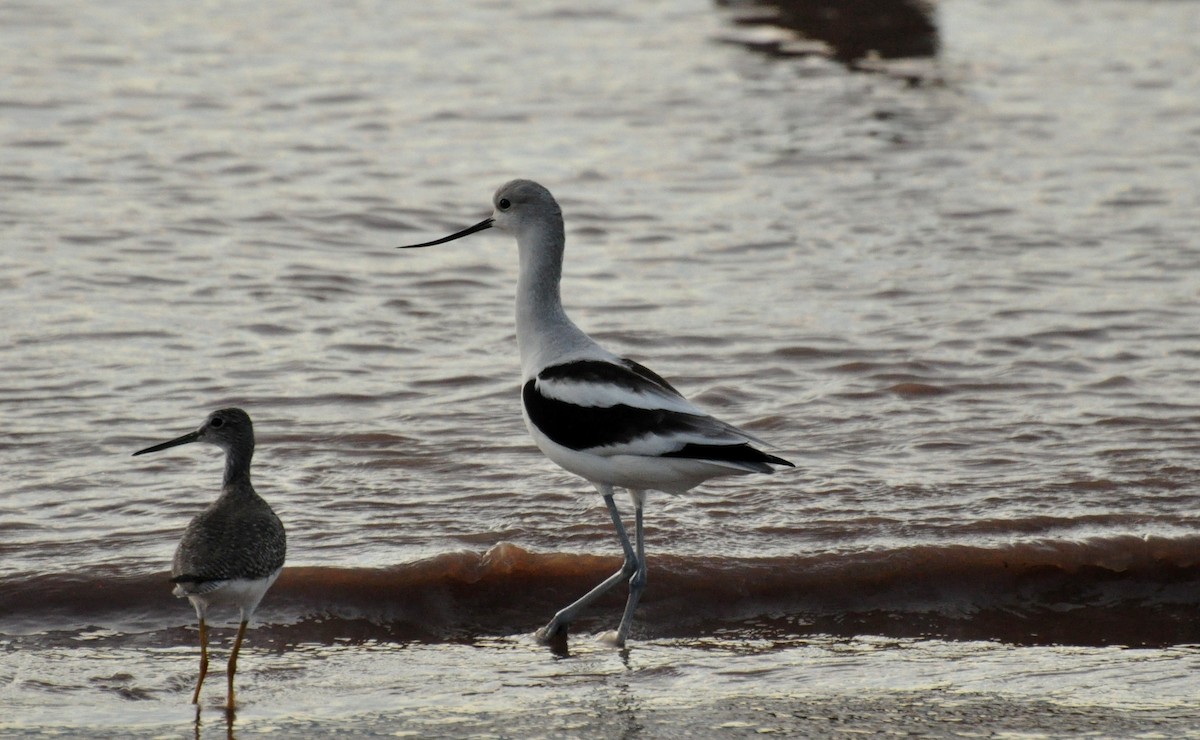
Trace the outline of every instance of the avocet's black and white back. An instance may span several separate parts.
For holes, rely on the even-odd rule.
[[[135,456],[193,442],[208,442],[225,451],[225,472],[220,496],[190,522],[175,552],[172,569],[175,596],[188,598],[196,611],[199,623],[201,650],[200,672],[191,703],[197,703],[208,668],[207,611],[212,606],[236,607],[240,613],[239,627],[227,668],[227,708],[234,708],[234,679],[239,651],[250,619],[264,596],[281,572],[286,554],[286,537],[283,525],[266,501],[257,494],[250,481],[250,467],[255,445],[252,423],[247,413],[237,407],[213,411],[198,429],[173,440],[138,451]]]
[[[521,404],[525,422],[538,448],[555,463],[591,482],[604,498],[626,555],[622,569],[559,613],[537,633],[545,641],[561,635],[582,609],[622,580],[629,580],[630,594],[620,626],[609,638],[618,645],[625,643],[646,577],[643,518],[645,490],[682,493],[713,477],[753,473],[771,473],[774,465],[792,466],[790,462],[756,449],[759,439],[698,409],[659,375],[634,361],[618,357],[595,342],[569,319],[561,304],[560,285],[565,239],[561,208],[548,190],[531,180],[513,180],[495,192],[493,216],[478,224],[445,238],[412,247],[433,246],[494,226],[516,237],[520,264],[516,303],[516,330],[522,368]],[[634,505],[636,550],[631,545],[612,495],[614,487],[628,488]]]

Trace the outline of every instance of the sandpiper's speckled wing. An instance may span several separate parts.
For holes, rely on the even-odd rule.
[[[283,566],[286,554],[286,536],[282,523],[266,502],[254,493],[227,489],[217,501],[190,522],[175,553],[171,577],[181,595],[207,593],[230,579],[257,579],[266,577]]]

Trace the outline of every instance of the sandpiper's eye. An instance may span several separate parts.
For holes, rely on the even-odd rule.
[[[210,426],[216,428],[222,427],[224,424],[224,420],[220,417],[216,417],[211,420]]]
[[[507,211],[511,206],[511,202],[505,198],[503,198],[498,201],[497,205],[500,211]]]

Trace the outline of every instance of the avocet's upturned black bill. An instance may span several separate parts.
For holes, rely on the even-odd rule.
[[[488,218],[481,222],[463,230],[442,238],[432,241],[424,243],[397,247],[404,249],[428,247],[445,243],[491,228],[494,224],[494,218]]]
[[[538,448],[557,465],[588,480],[604,498],[624,555],[622,568],[576,601],[559,611],[536,635],[543,642],[564,640],[567,629],[583,609],[621,582],[629,583],[628,599],[618,629],[604,639],[623,646],[631,628],[634,611],[646,582],[643,512],[646,490],[680,494],[713,477],[774,471],[772,466],[793,466],[788,460],[760,451],[758,438],[711,416],[688,401],[664,379],[642,365],[606,351],[572,322],[561,305],[560,284],[565,241],[562,212],[550,192],[535,182],[517,179],[502,186],[493,197],[493,217],[463,231],[416,247],[437,245],[493,226],[516,237],[519,259],[515,331],[522,365],[521,398],[525,423]],[[613,497],[615,487],[628,489],[634,506],[635,539],[632,545]]]
[[[219,447],[227,453],[221,495],[189,523],[175,553],[172,569],[175,596],[188,598],[197,613],[201,648],[200,671],[191,702],[197,704],[208,668],[208,637],[206,614],[210,606],[236,606],[240,611],[241,621],[227,666],[227,710],[235,708],[234,681],[238,656],[249,621],[262,598],[281,572],[286,554],[286,537],[283,525],[268,504],[255,491],[250,482],[250,466],[255,446],[252,423],[247,413],[237,408],[225,408],[211,413],[199,429],[172,440],[134,452],[135,456],[195,442],[206,442]]]

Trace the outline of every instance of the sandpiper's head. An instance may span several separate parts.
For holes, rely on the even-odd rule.
[[[494,209],[492,216],[473,226],[445,237],[429,242],[405,246],[400,248],[418,248],[446,243],[492,227],[517,235],[532,228],[555,228],[561,231],[562,225],[561,209],[552,194],[538,183],[528,180],[517,179],[509,182],[500,187],[493,196]]]
[[[254,438],[252,425],[249,415],[239,408],[226,408],[212,412],[198,429],[175,439],[143,449],[132,454],[140,455],[194,442],[206,442],[217,446],[227,452],[234,449],[253,450]]]

